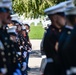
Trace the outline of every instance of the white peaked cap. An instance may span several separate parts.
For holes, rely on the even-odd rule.
[[[8,33],[16,33],[16,28],[18,27],[14,26],[10,26],[7,30]]]
[[[43,11],[47,14],[54,14],[60,12],[64,12],[66,5],[66,3],[60,3],[56,5],[48,8]]]
[[[67,8],[65,12],[65,15],[76,15],[76,7],[71,7],[73,8]]]
[[[22,23],[24,24],[28,24],[29,25],[28,21],[24,20],[23,21]]]
[[[60,3],[60,4],[65,5],[65,9],[69,7],[75,7],[74,2],[73,0],[68,0],[70,1],[65,1]]]
[[[67,7],[65,11],[65,15],[76,15],[76,0],[70,0],[70,3],[67,3]]]
[[[19,18],[18,14],[14,14],[12,15],[11,16],[11,20],[15,20],[19,23],[22,24],[21,20]]]
[[[58,4],[54,6],[48,8],[43,11],[47,14],[54,14],[60,12],[65,12],[66,8],[69,7],[75,7],[74,2],[75,1],[71,0],[69,1],[65,1]]]
[[[10,0],[0,0],[0,7],[1,7],[9,8],[11,11],[12,7],[12,1]]]
[[[11,15],[11,20],[17,20],[18,22],[18,14],[15,14]]]
[[[73,0],[69,0],[71,1],[66,1],[66,2],[67,7],[65,8],[71,7],[75,7],[74,2]]]
[[[22,29],[25,30],[26,30],[26,27],[23,25],[22,24]]]

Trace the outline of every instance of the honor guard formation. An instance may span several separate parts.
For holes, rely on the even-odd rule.
[[[76,0],[67,0],[69,1],[62,2],[58,4],[48,8],[44,10],[45,14],[47,14],[51,22],[51,24],[46,30],[44,36],[42,40],[42,48],[43,46],[41,53],[42,51],[43,56],[45,53],[46,57],[46,62],[43,62],[42,64],[44,68],[43,72],[42,70],[42,75],[76,75],[76,52],[75,54],[76,50],[76,44],[75,46],[76,42],[76,5],[75,7]]]
[[[44,36],[42,40],[42,51],[41,51],[43,55],[46,55],[46,64],[43,62],[42,64],[44,68],[42,75],[76,75],[76,49],[76,29],[76,0],[67,0],[69,1],[62,2],[58,4],[48,8],[44,10],[44,12],[49,18],[51,22],[51,25],[49,25],[45,32]],[[16,20],[14,17],[13,19],[12,8],[12,1],[10,0],[0,0],[0,75],[28,75],[28,72],[26,72],[30,69],[28,65],[29,57],[29,55],[32,49],[32,45],[31,43],[28,35],[30,31],[30,27],[27,23],[23,23],[23,25],[16,16]],[[43,65],[44,63],[45,65]]]
[[[22,24],[17,20],[13,19],[12,15],[10,14],[12,10],[12,1],[10,0],[0,0],[0,75],[27,75],[27,70],[30,68],[28,67],[29,53],[31,52],[32,46],[30,42],[28,34],[30,30],[30,26],[29,25],[25,23],[26,24]]]

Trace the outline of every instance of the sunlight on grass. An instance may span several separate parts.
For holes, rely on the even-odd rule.
[[[42,39],[44,34],[44,28],[43,28],[41,23],[38,23],[37,27],[36,25],[35,27],[33,22],[30,27],[30,31],[31,30],[29,35],[30,39]]]

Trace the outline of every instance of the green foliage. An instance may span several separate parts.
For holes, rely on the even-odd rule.
[[[34,26],[33,22],[31,25],[31,30],[29,35],[30,39],[42,39],[44,32],[44,30],[40,22],[37,26]]]
[[[26,8],[24,4],[23,0],[14,0],[13,3],[13,7],[14,11],[20,14],[24,14],[22,13],[26,12]]]
[[[44,11],[43,13],[44,9],[45,9],[60,2],[64,1],[66,0],[12,0],[13,2],[13,10],[17,13],[21,14],[25,13],[25,17],[31,17],[36,18],[40,16],[38,15],[44,15]]]

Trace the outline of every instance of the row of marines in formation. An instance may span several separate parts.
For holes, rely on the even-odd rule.
[[[31,52],[31,44],[29,40],[28,33],[30,28],[28,24],[22,25],[16,20],[11,20],[10,9],[11,11],[11,0],[0,0],[0,75],[27,75],[28,62],[29,54],[30,50]]]
[[[51,21],[51,24],[45,32],[43,40],[43,51],[45,54],[47,58],[47,63],[44,70],[43,75],[76,75],[76,8],[75,4],[76,2],[74,0],[70,0],[68,1],[67,1],[60,3],[59,4],[46,9],[45,10],[44,12],[46,13]]]

